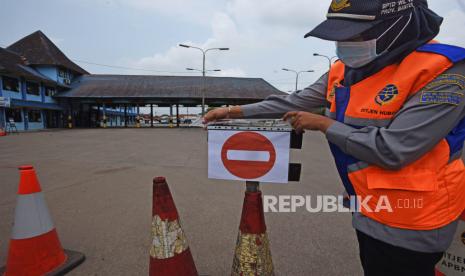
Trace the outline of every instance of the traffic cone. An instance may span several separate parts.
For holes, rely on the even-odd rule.
[[[274,275],[269,240],[266,231],[262,199],[262,194],[259,190],[252,192],[246,190],[243,206],[238,236],[236,246],[231,275],[234,276],[244,276],[248,275],[259,276],[265,276]]]
[[[11,276],[22,275],[20,276],[50,275],[62,275],[71,270],[83,262],[85,258],[83,254],[73,251],[63,250],[49,212],[35,172],[32,166],[23,166],[19,168],[20,170],[20,179],[17,204],[15,211],[15,219],[10,242],[6,267],[0,268],[0,275]]]
[[[178,214],[167,183],[165,177],[156,177],[153,181],[152,234],[152,242],[150,250],[150,258],[149,275],[154,276],[189,276],[198,275],[188,244],[186,237],[181,227]]]
[[[451,245],[444,255],[442,259],[438,263],[436,267],[436,276],[465,276],[465,267],[463,264],[463,260],[465,260],[465,213],[464,211],[460,217],[455,235]]]

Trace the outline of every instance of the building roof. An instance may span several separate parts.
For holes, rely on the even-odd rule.
[[[22,57],[15,53],[6,49],[0,47],[0,74],[19,76],[17,77],[23,77],[30,80],[43,81],[41,82],[56,84],[56,82],[41,74],[32,68],[27,66],[26,61]]]
[[[7,49],[17,53],[26,58],[30,65],[52,65],[64,67],[80,74],[89,74],[88,72],[70,60],[46,35],[39,30],[21,39],[8,47]]]
[[[202,99],[202,94],[204,81],[203,77],[189,76],[160,76],[138,75],[85,75],[73,82],[71,90],[56,95],[57,97],[68,98],[106,98],[111,99],[123,98],[130,99],[134,98],[163,99]],[[260,78],[243,78],[221,77],[205,77],[205,98],[210,99],[239,99],[247,101],[252,101],[261,100],[271,95],[288,95],[280,91],[264,80]]]

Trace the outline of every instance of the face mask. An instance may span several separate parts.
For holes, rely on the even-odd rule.
[[[410,14],[410,18],[404,27],[397,36],[385,50],[381,53],[377,54],[377,42],[403,18],[401,17],[381,35],[378,38],[366,41],[350,41],[336,42],[336,54],[346,66],[353,68],[359,68],[364,66],[370,63],[380,56],[388,52],[388,51],[401,35],[409,24],[412,18],[412,14]]]
[[[378,57],[377,50],[377,39],[372,39],[374,40],[355,42],[336,42],[336,54],[346,66],[353,68],[359,68],[371,62]]]

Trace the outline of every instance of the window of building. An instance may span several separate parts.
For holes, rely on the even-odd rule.
[[[6,114],[6,119],[7,121],[14,120],[14,122],[22,122],[21,109],[15,108],[8,108],[5,110]]]
[[[45,95],[48,96],[54,96],[56,93],[56,89],[53,87],[45,87]]]
[[[59,69],[59,77],[66,79],[70,79],[70,75],[68,71],[65,69]]]
[[[19,83],[18,79],[7,77],[4,76],[3,78],[2,76],[3,90],[5,90],[17,92],[19,92]]]
[[[30,82],[26,82],[26,90],[27,94],[35,95],[39,96],[40,94],[39,85],[36,83]]]
[[[40,110],[39,110],[32,109],[28,110],[28,121],[31,122],[40,122],[42,121],[41,114]]]

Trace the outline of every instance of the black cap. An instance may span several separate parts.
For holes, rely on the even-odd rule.
[[[427,0],[332,0],[332,2],[327,15],[327,19],[311,31],[305,35],[305,38],[312,36],[327,40],[336,41],[342,41],[350,39],[360,34],[386,20],[406,15],[411,13],[415,7],[422,6],[428,8]]]

